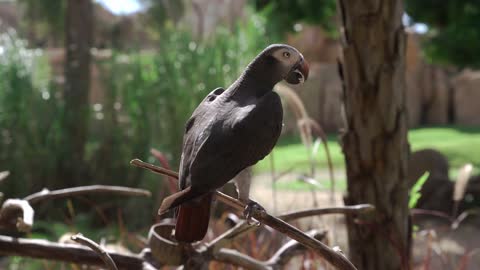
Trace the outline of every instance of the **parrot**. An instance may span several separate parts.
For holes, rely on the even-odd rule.
[[[281,133],[283,122],[283,109],[280,97],[273,89],[276,84],[284,80],[290,84],[301,84],[308,78],[309,66],[301,53],[294,47],[284,44],[272,44],[260,52],[247,66],[235,81],[226,89],[219,87],[210,92],[203,100],[194,111],[185,126],[182,151],[179,169],[179,191],[167,197],[163,200],[159,210],[160,216],[176,207],[176,220],[174,236],[178,242],[190,243],[201,241],[207,233],[214,192],[232,179],[243,170],[255,164],[269,154],[275,145]],[[239,198],[244,201],[249,198]]]

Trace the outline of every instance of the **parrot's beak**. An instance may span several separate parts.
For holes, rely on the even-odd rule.
[[[302,56],[300,60],[292,69],[287,75],[285,78],[286,81],[291,84],[297,84],[302,83],[307,80],[309,73],[309,66],[307,61]]]

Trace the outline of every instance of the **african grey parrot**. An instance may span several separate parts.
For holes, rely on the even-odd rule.
[[[283,116],[282,104],[278,95],[272,91],[274,86],[283,79],[292,84],[298,84],[307,79],[309,70],[308,65],[299,51],[290,46],[282,44],[275,44],[267,47],[249,64],[237,80],[228,89],[218,88],[209,93],[196,109],[186,124],[179,174],[179,185],[180,191],[164,199],[158,214],[162,214],[175,207],[179,206],[176,219],[175,238],[180,242],[194,242],[203,239],[208,228],[213,192],[228,182],[244,169],[255,164],[269,154],[276,143],[281,132]]]

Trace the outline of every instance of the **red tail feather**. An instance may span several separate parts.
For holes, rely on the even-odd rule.
[[[177,241],[182,242],[186,242],[190,243],[202,240],[206,234],[208,227],[210,216],[210,211],[213,193],[209,193],[201,197],[197,202],[196,200],[183,204],[179,207],[175,230],[175,237]]]

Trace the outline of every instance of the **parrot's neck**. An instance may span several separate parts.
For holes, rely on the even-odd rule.
[[[270,61],[275,61],[268,57],[263,57],[260,55],[252,61],[247,67],[237,80],[231,86],[236,94],[247,95],[254,95],[260,97],[273,90],[273,88],[278,82],[282,80],[280,73],[274,67],[276,66]]]

